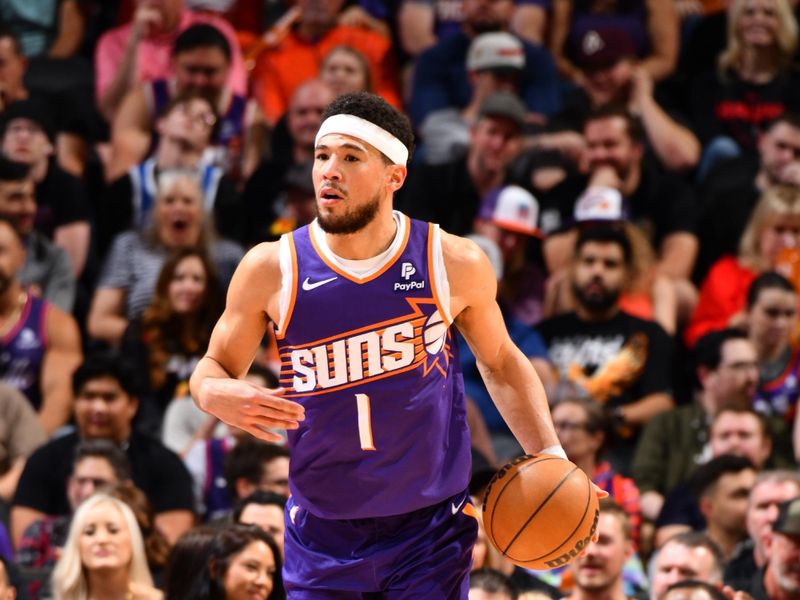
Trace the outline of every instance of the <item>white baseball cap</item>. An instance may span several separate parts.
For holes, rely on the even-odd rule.
[[[622,195],[617,189],[604,186],[593,186],[586,189],[576,202],[574,209],[574,222],[599,221],[622,221],[628,219],[624,209]]]
[[[525,68],[525,56],[523,46],[520,40],[511,34],[504,32],[490,32],[476,36],[470,44],[467,56],[466,66],[468,70],[508,69],[519,70]]]
[[[499,227],[507,230],[534,236],[539,236],[540,232],[538,228],[539,204],[536,198],[527,190],[517,185],[508,185],[496,189],[489,193],[485,199],[481,212],[481,216],[489,220]]]

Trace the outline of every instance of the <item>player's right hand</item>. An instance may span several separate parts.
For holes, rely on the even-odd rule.
[[[282,397],[286,391],[282,388],[268,389],[250,382],[236,379],[206,378],[200,386],[198,401],[200,407],[228,425],[242,429],[257,438],[271,442],[282,442],[281,436],[268,430],[269,428],[286,429],[298,429],[300,421],[304,420],[305,416],[302,405]]]

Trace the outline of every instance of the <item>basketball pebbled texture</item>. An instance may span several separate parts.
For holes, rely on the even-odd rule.
[[[483,500],[483,523],[488,539],[497,550],[515,564],[530,569],[550,569],[569,563],[583,551],[595,533],[599,516],[599,503],[592,482],[586,474],[570,461],[549,454],[523,455],[511,461],[498,471],[488,485]]]

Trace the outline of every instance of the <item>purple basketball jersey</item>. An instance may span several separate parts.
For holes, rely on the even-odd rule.
[[[47,339],[45,321],[48,305],[46,301],[29,293],[18,322],[6,336],[0,339],[0,380],[8,385],[17,389],[29,399],[34,408],[38,410],[41,404],[40,375],[47,344]]]
[[[317,516],[330,519],[352,519],[403,514],[440,502],[467,488],[470,468],[470,447],[462,382],[448,321],[449,307],[442,305],[434,271],[441,273],[438,227],[399,215],[397,250],[372,272],[358,278],[322,248],[311,227],[301,228],[286,238],[292,258],[291,295],[277,334],[281,363],[280,384],[288,389],[287,396],[305,406],[305,420],[288,436],[292,450],[290,488],[296,501]]]

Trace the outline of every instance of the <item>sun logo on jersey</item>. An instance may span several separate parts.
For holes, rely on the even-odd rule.
[[[400,317],[328,338],[301,345],[284,347],[281,352],[281,385],[293,388],[286,396],[326,393],[385,378],[419,368],[425,378],[434,370],[446,377],[452,354],[449,327],[437,309],[430,311],[436,305],[433,299],[406,298],[413,311]]]

